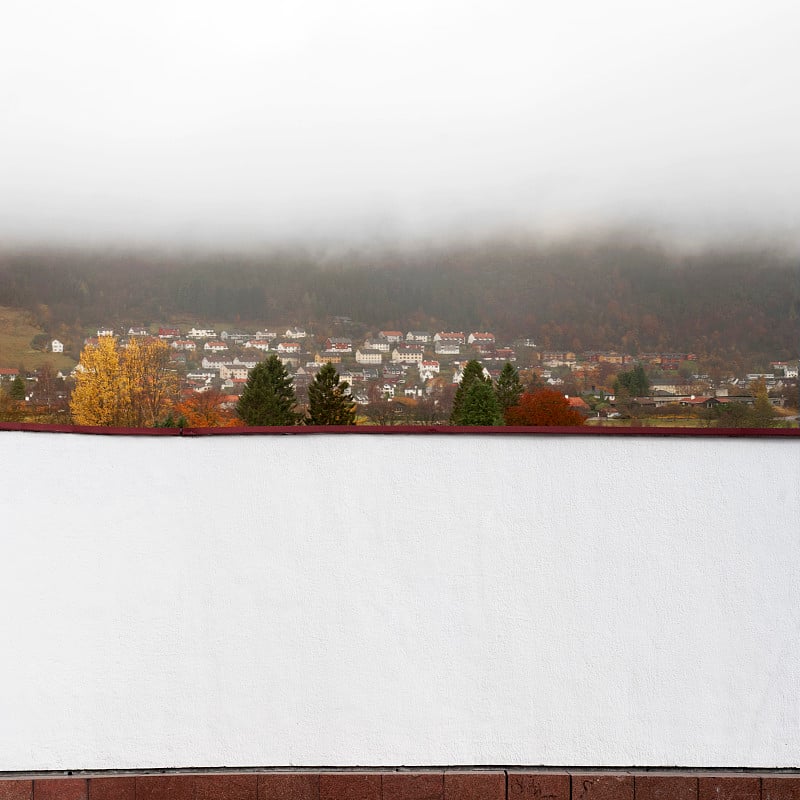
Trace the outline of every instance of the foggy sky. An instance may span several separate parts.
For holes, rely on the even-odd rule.
[[[143,1],[75,0],[3,0],[0,23],[0,241],[103,240],[256,243],[285,237],[454,234],[508,228],[555,232],[623,225],[689,237],[763,234],[800,238],[800,4],[797,0],[577,1],[572,2],[432,0]]]

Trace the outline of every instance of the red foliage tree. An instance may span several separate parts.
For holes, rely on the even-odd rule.
[[[519,404],[508,409],[505,415],[506,424],[510,426],[579,426],[584,424],[585,420],[581,413],[571,408],[569,403],[563,394],[551,389],[540,389],[532,393],[525,393],[521,396]]]

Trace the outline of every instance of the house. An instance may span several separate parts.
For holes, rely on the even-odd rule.
[[[191,339],[216,339],[218,334],[212,329],[201,329],[191,328],[189,332],[185,335]]]
[[[395,363],[418,364],[423,360],[424,354],[424,349],[422,345],[417,345],[399,344],[392,352],[392,361]]]
[[[273,331],[267,330],[262,331],[260,330],[255,333],[255,339],[264,339],[270,341],[277,338],[277,333]]]
[[[176,339],[171,342],[170,347],[176,350],[181,351],[188,351],[192,352],[196,350],[196,344],[194,341],[187,339]]]
[[[244,348],[254,348],[265,352],[270,349],[270,340],[265,338],[256,338],[247,340],[244,344]]]
[[[210,352],[223,352],[229,350],[228,345],[224,342],[215,340],[206,342],[204,346],[204,350]]]
[[[423,360],[418,365],[420,380],[427,381],[440,373],[440,366],[439,361],[433,360]]]
[[[127,334],[130,337],[146,337],[150,336],[149,330],[143,327],[139,326],[140,327],[130,327]]]
[[[304,339],[307,335],[305,329],[296,327],[292,327],[287,329],[284,335],[286,339]]]
[[[345,337],[329,337],[325,342],[324,348],[325,352],[332,353],[352,353],[352,340]]]
[[[774,361],[769,363],[774,373],[782,373],[782,376],[786,378],[798,378],[798,362]]]
[[[314,363],[320,365],[327,363],[338,364],[343,360],[341,355],[337,353],[329,353],[316,353]]]
[[[0,382],[12,382],[19,374],[19,370],[15,368],[0,368]]]
[[[494,334],[487,332],[474,332],[469,334],[467,343],[471,345],[477,344],[482,345],[494,345],[495,341],[495,337]]]
[[[516,361],[516,354],[513,348],[508,347],[495,348],[495,358],[498,360],[513,362]]]
[[[383,351],[371,349],[362,349],[360,348],[356,350],[355,358],[357,363],[362,364],[382,364]]]
[[[241,379],[246,381],[249,371],[246,366],[229,363],[220,364],[219,371],[219,375],[223,380],[234,379]]]
[[[462,345],[466,344],[466,339],[463,332],[439,332],[433,336],[434,343],[438,342],[447,341],[454,342]]]
[[[423,331],[409,331],[406,335],[406,343],[431,343],[432,337],[430,333]]]
[[[209,354],[211,355],[204,356],[201,363],[202,369],[210,369],[219,370],[222,365],[226,364],[228,360],[226,356],[218,354]]]
[[[384,340],[391,344],[394,343],[398,343],[402,341],[403,335],[401,331],[379,331],[379,338]]]
[[[97,338],[104,336],[113,336],[114,334],[113,329],[101,328],[97,330]]]
[[[575,353],[570,351],[544,351],[542,354],[542,361],[545,366],[552,367],[566,366],[571,368],[576,366],[577,362]]]
[[[64,353],[64,347],[63,343],[56,339],[51,341],[51,351],[54,353]]]
[[[159,327],[158,332],[158,338],[166,340],[175,339],[179,339],[181,334],[179,328]]]
[[[296,342],[281,342],[274,348],[277,353],[282,354],[299,353],[301,349],[301,345]]]
[[[435,342],[434,349],[435,354],[440,355],[460,355],[460,346],[459,341],[447,339],[442,339]]]
[[[392,363],[385,364],[382,369],[382,374],[384,378],[399,379],[403,374],[403,368],[400,364]]]
[[[253,369],[261,360],[253,356],[236,356],[233,360],[232,364],[239,366],[243,366],[248,369]]]
[[[364,349],[372,350],[376,350],[387,353],[390,352],[391,347],[389,342],[387,340],[379,339],[369,338],[364,341]]]

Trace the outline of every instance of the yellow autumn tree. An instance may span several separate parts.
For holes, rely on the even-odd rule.
[[[133,337],[125,348],[120,347],[117,337],[105,336],[99,338],[96,344],[87,345],[82,352],[70,403],[73,422],[82,425],[133,427],[151,427],[170,409],[177,390],[177,376],[169,367],[169,350],[166,344],[158,340],[140,341]]]

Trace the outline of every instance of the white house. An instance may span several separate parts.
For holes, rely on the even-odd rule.
[[[434,350],[437,355],[460,355],[460,345],[457,341],[445,339],[435,341]]]
[[[295,342],[280,342],[274,349],[279,353],[299,353],[301,348],[299,344]]]
[[[423,360],[424,354],[424,348],[420,345],[415,345],[399,344],[392,352],[392,361],[395,363],[418,364]]]
[[[472,345],[476,343],[481,344],[494,344],[495,340],[494,334],[487,332],[472,332],[468,338],[468,344]]]
[[[433,336],[434,342],[448,341],[455,342],[462,345],[466,343],[466,339],[463,332],[439,332]]]
[[[270,348],[270,342],[267,338],[258,337],[260,338],[251,339],[245,342],[244,348],[253,348],[267,352]]]
[[[406,335],[406,343],[429,343],[432,338],[430,332],[420,331],[409,331]]]
[[[217,337],[216,332],[212,329],[201,329],[191,328],[189,332],[185,335],[189,338],[194,339],[216,339]]]
[[[386,339],[375,339],[367,338],[364,343],[364,349],[372,350],[376,350],[387,353],[391,350],[390,344]]]
[[[296,327],[292,327],[287,329],[285,333],[285,338],[290,339],[304,339],[307,335],[305,329]]]
[[[55,338],[51,343],[51,351],[54,353],[63,353],[64,349],[64,344]]]
[[[379,350],[371,349],[362,349],[358,348],[355,357],[357,363],[362,364],[381,364],[382,362],[383,353]]]
[[[401,331],[379,331],[379,338],[386,340],[389,343],[397,343],[403,340],[403,335]]]
[[[210,352],[223,352],[229,349],[227,344],[223,342],[219,341],[207,341],[204,346],[204,350]]]
[[[418,366],[420,379],[426,381],[432,378],[440,372],[440,366],[439,361],[433,360],[422,360]]]

